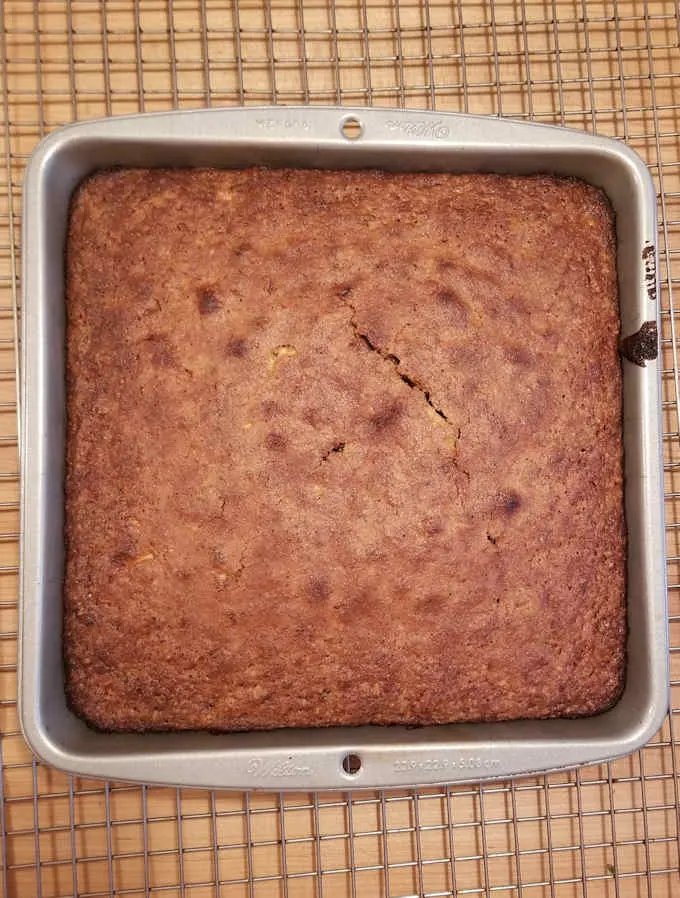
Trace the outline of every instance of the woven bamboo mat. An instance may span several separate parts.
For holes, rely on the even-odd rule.
[[[677,0],[600,2],[585,0],[291,0],[37,2],[0,0],[0,834],[3,846],[0,891],[7,896],[189,895],[193,898],[313,898],[479,895],[584,898],[680,895],[678,832],[680,731],[673,715],[680,712],[680,405],[673,290],[680,297],[680,14]],[[26,159],[41,136],[63,123],[90,117],[166,109],[268,102],[374,104],[495,114],[566,125],[624,139],[649,162],[659,193],[664,369],[666,492],[673,712],[652,744],[632,757],[572,773],[498,784],[382,793],[257,795],[179,791],[72,779],[34,762],[19,732],[16,709],[18,511],[16,331],[21,301],[19,275],[22,178]]]

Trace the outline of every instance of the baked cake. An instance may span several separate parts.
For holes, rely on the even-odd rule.
[[[93,726],[110,731],[227,730],[365,724],[418,724],[592,715],[615,703],[623,687],[626,631],[619,326],[613,214],[602,192],[578,180],[547,177],[251,169],[245,170],[124,170],[99,172],[82,184],[73,200],[67,249],[67,415],[65,649],[67,687],[71,708]]]

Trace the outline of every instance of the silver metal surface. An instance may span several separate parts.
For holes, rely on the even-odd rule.
[[[22,508],[20,659],[19,708],[24,735],[36,754],[54,766],[86,776],[181,785],[259,789],[340,789],[476,781],[568,767],[627,754],[642,746],[660,727],[668,706],[668,678],[660,408],[660,361],[641,368],[624,361],[624,435],[629,556],[628,577],[629,635],[627,685],[621,701],[607,713],[587,719],[442,726],[417,730],[374,727],[223,735],[195,734],[107,735],[90,731],[65,708],[61,650],[61,587],[63,560],[64,330],[63,255],[69,198],[76,184],[92,170],[113,165],[240,166],[258,164],[332,168],[378,167],[396,170],[485,171],[516,173],[547,171],[581,177],[605,189],[616,211],[622,333],[633,334],[645,320],[659,320],[658,305],[646,288],[645,248],[656,246],[656,200],[649,173],[638,157],[620,143],[558,128],[479,117],[390,110],[288,107],[193,111],[112,119],[72,126],[48,136],[30,160],[25,184],[24,249]],[[344,138],[341,126],[349,115],[361,120],[362,134],[356,141]],[[361,770],[353,777],[344,772],[341,761],[350,750],[361,756]]]

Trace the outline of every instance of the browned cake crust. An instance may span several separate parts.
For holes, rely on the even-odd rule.
[[[613,216],[601,192],[574,179],[475,176],[253,170],[134,170],[100,173],[83,184],[73,204],[68,246],[68,423],[66,509],[65,657],[70,706],[93,725],[110,730],[244,729],[345,724],[412,724],[596,714],[616,700],[622,688],[626,634],[618,307]]]

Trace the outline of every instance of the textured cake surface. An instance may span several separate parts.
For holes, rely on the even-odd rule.
[[[615,702],[623,685],[626,626],[618,305],[613,214],[600,191],[574,179],[401,173],[244,170],[127,170],[98,173],[82,184],[73,202],[67,248],[67,414],[65,648],[67,688],[71,706],[94,726],[111,730],[244,729],[345,724],[414,724],[595,714]]]

